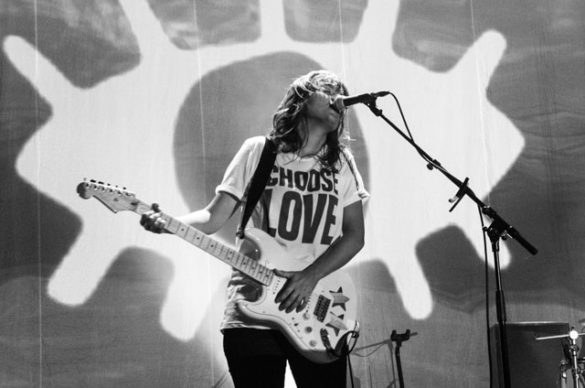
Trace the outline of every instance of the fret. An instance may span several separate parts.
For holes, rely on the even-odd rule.
[[[255,280],[260,281],[261,279],[261,275],[260,277],[259,271],[263,266],[260,264],[255,260],[254,261],[251,271],[250,276],[252,276]]]
[[[234,255],[235,251],[233,249],[229,248],[228,250],[227,248],[227,253],[225,259],[226,262],[231,264],[234,257]]]
[[[174,233],[176,234],[180,236],[180,237],[184,239],[187,234],[189,229],[188,228],[186,225],[179,223],[178,224],[178,230]]]
[[[206,249],[208,253],[213,255],[216,256],[213,254],[215,247],[216,249],[217,243],[215,241],[208,238],[209,242]]]
[[[196,246],[199,247],[201,247],[202,240],[204,235],[196,232],[191,242]]]
[[[264,282],[264,279],[265,273],[267,270],[267,268],[263,265],[259,264],[258,266],[258,270],[256,275],[256,279],[260,282]]]
[[[246,267],[247,273],[248,275],[253,277],[254,270],[256,266],[255,264],[256,264],[255,260],[248,258],[247,263],[247,269]]]
[[[258,268],[258,264],[256,260],[252,260],[251,266],[250,269],[250,276],[256,278]]]
[[[219,258],[220,257],[219,254],[221,250],[222,244],[216,241],[212,241],[212,243],[210,243],[210,248],[209,253],[215,257]]]
[[[162,213],[161,218],[165,223],[166,224],[165,229],[166,229],[172,233],[175,234],[177,230],[176,226],[175,228],[172,222],[173,218],[172,217]]]
[[[242,260],[245,256],[241,253],[239,252],[235,252],[235,261],[231,264],[235,267],[239,269],[240,269]]]
[[[174,233],[176,234],[180,229],[181,223],[169,216],[166,217],[168,217],[166,220],[166,227],[168,230],[172,230],[176,231]]]
[[[260,277],[257,275],[250,275],[254,278],[253,279],[259,282],[261,282],[261,277]]]
[[[249,258],[245,256],[244,255],[240,265],[240,268],[243,272],[248,273],[249,269]]]
[[[194,228],[190,227],[188,227],[187,230],[187,232],[184,238],[186,241],[191,242],[193,243],[194,241],[195,236],[197,233],[197,232]]]
[[[250,258],[243,254],[240,262],[240,267],[242,270],[247,272],[249,269],[249,264]]]
[[[273,275],[274,277],[274,272],[272,270],[268,270],[265,275],[264,283],[268,285],[272,282]]]
[[[216,251],[215,256],[220,259],[220,260],[225,261],[226,249],[226,247],[222,244],[218,244],[218,249],[216,249]]]
[[[208,247],[211,241],[209,237],[203,234],[201,235],[200,248],[206,251],[208,250]]]
[[[270,272],[271,272],[269,268],[265,266],[262,266],[263,271],[262,272],[262,282],[265,282],[267,277],[268,277]]]
[[[261,264],[258,263],[256,271],[256,273],[253,277],[261,283],[262,283],[262,279],[264,275],[264,269],[265,267]]]
[[[220,243],[216,243],[216,247],[214,251],[213,253],[212,251],[213,256],[223,261],[223,256],[224,246]]]
[[[231,266],[232,261],[234,257],[235,251],[230,247],[226,247],[225,261],[229,263]]]
[[[216,245],[215,250],[213,253],[214,256],[221,259],[223,256],[224,245],[221,243],[217,241],[216,240],[215,245]]]

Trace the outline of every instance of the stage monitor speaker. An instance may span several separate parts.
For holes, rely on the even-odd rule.
[[[559,387],[560,363],[564,357],[562,344],[564,339],[556,339],[536,341],[536,337],[568,334],[570,329],[568,323],[558,322],[515,322],[505,324],[508,347],[510,378],[510,388],[552,388]],[[501,357],[501,343],[499,325],[495,324],[490,329],[491,333],[492,376],[492,381],[495,388],[505,388],[503,369]]]

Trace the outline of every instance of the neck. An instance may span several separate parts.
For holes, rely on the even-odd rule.
[[[300,157],[309,156],[313,156],[317,154],[325,144],[329,131],[322,126],[315,123],[308,122],[306,126],[306,130],[304,133],[306,137],[304,140],[304,144],[299,153]]]

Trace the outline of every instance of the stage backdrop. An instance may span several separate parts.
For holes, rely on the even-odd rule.
[[[75,187],[86,178],[126,187],[146,202],[156,202],[169,214],[180,215],[208,203],[229,161],[246,137],[267,133],[274,110],[292,78],[321,67],[340,74],[355,94],[389,89],[398,97],[415,141],[461,181],[469,177],[469,187],[540,251],[534,257],[511,238],[501,244],[500,256],[508,322],[565,322],[578,327],[585,314],[585,93],[585,6],[582,0],[485,1],[361,0],[261,0],[223,1],[201,0],[3,0],[0,4],[1,55],[0,60],[0,386],[9,387],[233,387],[223,356],[219,331],[229,267],[171,235],[159,236],[143,231],[134,213],[113,214],[96,200],[82,200]],[[391,333],[416,332],[400,349],[406,387],[489,387],[488,327],[496,321],[494,298],[494,262],[489,245],[486,265],[480,218],[475,203],[466,197],[449,213],[457,188],[438,171],[432,171],[407,142],[365,106],[350,107],[351,145],[372,197],[366,207],[367,243],[362,252],[344,269],[357,285],[362,334],[351,358],[355,387],[396,387],[398,378]],[[378,106],[399,128],[405,128],[392,96],[378,99]],[[233,241],[233,222],[218,234],[218,239]]]

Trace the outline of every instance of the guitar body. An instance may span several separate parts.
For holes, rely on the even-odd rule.
[[[294,311],[287,313],[278,309],[279,305],[274,302],[276,296],[285,284],[287,279],[276,275],[271,268],[289,271],[301,270],[310,262],[302,262],[293,258],[288,258],[284,249],[269,234],[257,229],[246,230],[246,237],[237,251],[190,226],[168,215],[160,213],[165,225],[164,229],[212,255],[262,284],[262,295],[254,302],[242,301],[238,302],[238,308],[249,318],[281,331],[289,340],[306,358],[319,363],[331,362],[350,351],[358,335],[359,325],[356,320],[356,305],[355,290],[349,276],[343,273],[335,272],[324,278],[318,283],[305,308],[299,312]],[[122,211],[129,211],[142,215],[153,210],[150,205],[136,198],[135,194],[117,186],[113,186],[94,180],[80,182],[77,187],[78,194],[84,199],[95,198],[115,213]]]
[[[286,278],[274,276],[270,284],[263,287],[260,297],[253,302],[239,301],[237,306],[248,317],[281,331],[306,358],[319,363],[326,363],[334,361],[345,351],[344,347],[359,333],[359,323],[355,321],[357,306],[354,286],[349,276],[344,273],[335,272],[319,281],[304,309],[299,312],[295,310],[289,313],[279,310],[279,305],[273,301],[286,282]],[[287,271],[302,270],[305,265],[294,259],[287,260],[285,251],[274,239],[262,230],[250,229],[246,231],[246,240],[253,248],[253,255],[249,244],[243,243],[247,256],[258,256],[262,264]]]

